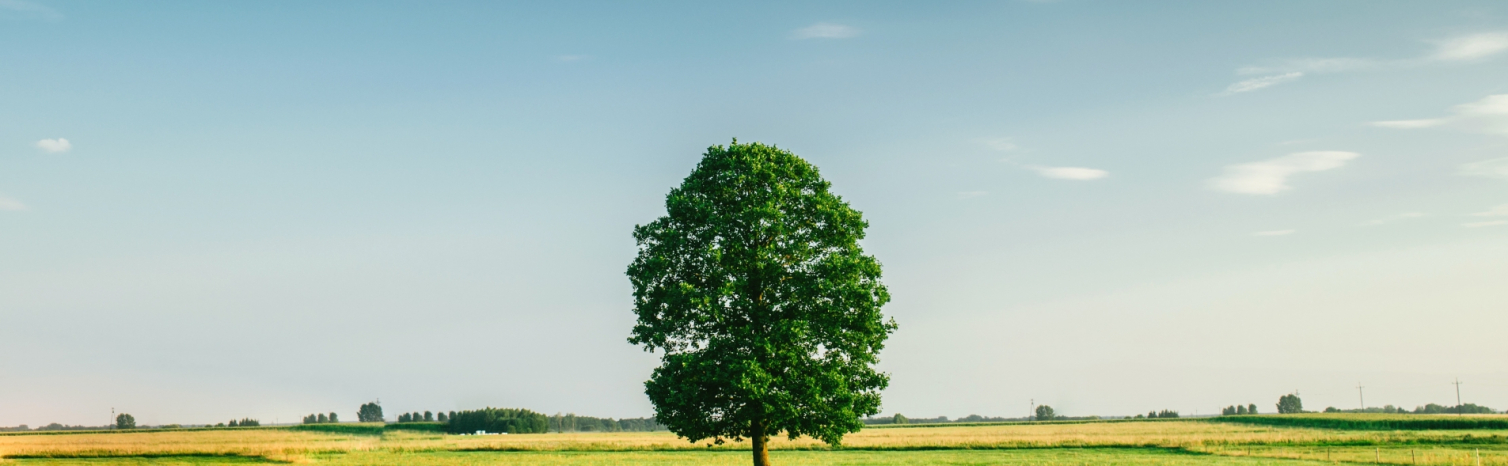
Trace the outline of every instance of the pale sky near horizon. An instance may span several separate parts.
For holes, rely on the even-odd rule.
[[[630,230],[663,214],[663,196],[693,168],[704,148],[734,139],[775,144],[810,160],[871,225],[864,247],[882,262],[898,329],[881,357],[892,377],[882,411],[915,417],[1022,416],[1035,401],[1068,415],[1126,415],[1164,409],[1205,415],[1237,402],[1270,411],[1279,396],[1298,389],[1309,409],[1357,407],[1359,383],[1369,405],[1454,404],[1458,376],[1464,401],[1508,409],[1508,120],[1508,5],[1500,2],[759,2],[120,2],[0,0],[0,415],[0,425],[105,424],[113,407],[147,424],[220,422],[245,417],[293,423],[307,413],[335,411],[354,420],[357,405],[380,398],[388,413],[497,406],[614,417],[650,416],[642,385],[658,359],[625,341],[633,320],[625,269],[635,252]]]

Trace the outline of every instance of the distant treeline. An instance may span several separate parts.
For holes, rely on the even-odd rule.
[[[1391,405],[1386,405],[1380,408],[1376,407],[1371,407],[1363,409],[1339,409],[1330,406],[1323,411],[1327,413],[1366,413],[1389,414],[1492,414],[1498,412],[1491,408],[1470,403],[1458,406],[1444,406],[1431,403],[1424,406],[1417,407],[1411,411],[1404,408]]]
[[[83,430],[108,430],[114,426],[95,426],[73,425],[64,425],[57,423],[50,423],[50,424],[32,429],[27,425],[23,424],[16,427],[0,427],[0,432],[37,431],[60,431]]]
[[[1013,422],[1022,422],[1034,420],[1028,417],[1016,417],[1012,418],[1002,417],[991,417],[974,414],[956,419],[951,419],[945,415],[934,418],[909,418],[898,414],[893,416],[883,417],[869,417],[861,420],[867,425],[914,424],[974,423]],[[1053,420],[1065,421],[1080,420],[1100,420],[1101,416],[1068,416],[1054,415]]]
[[[338,414],[334,412],[332,412],[327,415],[322,413],[306,415],[303,419],[303,424],[339,423]]]
[[[449,417],[446,431],[452,434],[469,434],[478,432],[493,433],[546,433],[549,428],[549,419],[546,415],[525,409],[501,409],[488,407],[480,410],[452,412]]]
[[[599,418],[569,414],[557,414],[549,417],[549,430],[555,432],[637,432],[664,431],[668,429],[651,418],[627,418],[615,420],[611,418]]]

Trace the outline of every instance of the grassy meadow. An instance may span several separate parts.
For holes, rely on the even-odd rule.
[[[1508,429],[1462,427],[1494,426],[1506,416],[1465,416],[1478,424],[1451,424],[1457,428],[1385,430],[1362,421],[1395,421],[1386,415],[1333,415],[1261,416],[1295,421],[1255,422],[1231,418],[1134,421],[952,425],[873,426],[847,437],[840,449],[806,439],[772,441],[772,459],[779,464],[885,465],[890,464],[1017,465],[1074,464],[1174,465],[1193,464],[1225,465],[1357,463],[1457,465],[1508,465]],[[690,443],[664,432],[575,433],[469,436],[387,429],[378,424],[345,424],[339,429],[316,430],[286,427],[46,434],[24,433],[0,434],[0,462],[7,464],[67,465],[82,464],[206,464],[277,463],[349,465],[409,464],[426,465],[598,465],[621,464],[670,465],[741,465],[750,462],[747,444],[732,443],[714,447]],[[1347,428],[1309,427],[1343,420]],[[1407,420],[1429,420],[1435,416],[1410,415]]]

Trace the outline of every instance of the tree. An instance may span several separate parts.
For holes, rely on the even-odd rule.
[[[1235,414],[1242,415],[1249,414],[1248,408],[1243,405],[1237,405],[1235,410]]]
[[[1255,415],[1258,414],[1257,409],[1257,405],[1253,403],[1248,406],[1247,410],[1247,414],[1251,415]]]
[[[231,427],[238,427],[238,421],[233,419],[229,421],[228,426]]]
[[[662,353],[662,363],[644,385],[660,423],[693,442],[751,439],[755,466],[768,465],[768,437],[784,433],[793,439],[805,435],[838,446],[844,434],[862,429],[860,417],[877,413],[888,376],[873,369],[884,342],[897,325],[884,319],[879,309],[891,298],[881,282],[881,265],[858,246],[868,223],[829,188],[814,166],[790,152],[759,143],[739,144],[735,140],[731,145],[710,147],[692,173],[666,197],[666,215],[633,231],[640,252],[626,272],[633,286],[637,322],[628,341]]]
[[[402,415],[401,413],[397,419],[397,422],[402,423],[410,422],[411,418],[409,413],[403,413]]]
[[[909,419],[900,413],[896,413],[892,419],[892,424],[909,424]]]
[[[115,427],[118,429],[132,429],[136,428],[136,421],[132,415],[125,413],[117,414]]]
[[[315,417],[315,423],[327,423],[330,421],[329,420],[325,414],[321,413]]]
[[[1053,420],[1057,417],[1053,409],[1048,405],[1038,405],[1035,410],[1035,420],[1042,421],[1049,421]]]
[[[423,414],[423,420],[427,422],[431,422],[435,421],[434,414],[430,411],[425,411]]]
[[[443,423],[448,422],[448,417],[446,413],[444,412],[440,412],[437,416],[437,422]]]
[[[361,405],[358,412],[358,422],[383,422],[384,419],[381,407],[378,403],[372,402]]]
[[[1276,406],[1279,414],[1302,413],[1302,402],[1296,392],[1293,394],[1283,395],[1279,400]]]
[[[339,423],[338,417],[337,413],[333,412],[331,412],[328,416],[328,422],[331,423]]]

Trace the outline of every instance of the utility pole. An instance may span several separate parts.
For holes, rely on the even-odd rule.
[[[1460,387],[1461,383],[1457,377],[1454,383],[1456,387],[1456,392],[1458,400],[1457,408],[1458,416],[1462,415],[1463,408],[1462,407],[1460,392]]]
[[[1362,411],[1365,412],[1366,406],[1365,407],[1363,387],[1359,381],[1358,383],[1358,389],[1361,406]]]
[[[1030,400],[1031,406],[1028,417],[1028,421],[1032,421],[1035,420],[1035,407],[1034,398]]]

